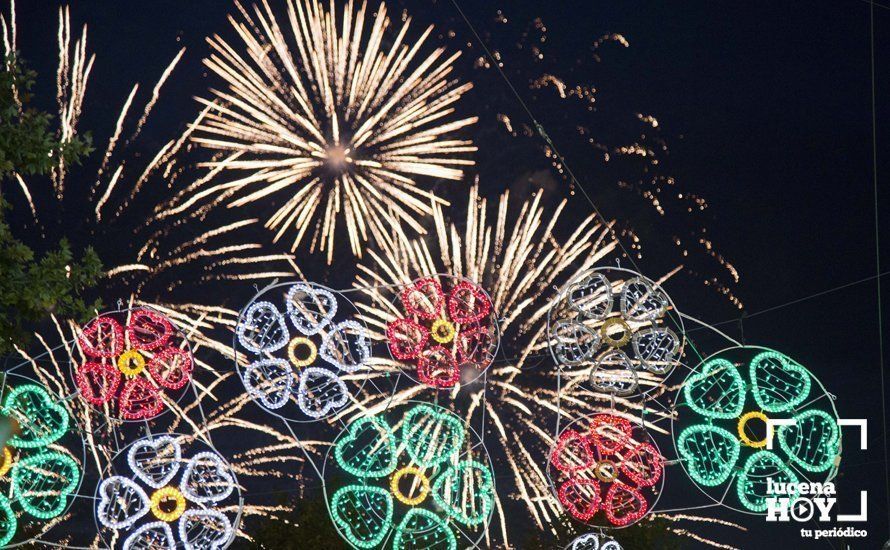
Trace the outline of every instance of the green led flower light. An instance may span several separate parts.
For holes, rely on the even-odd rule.
[[[437,548],[457,550],[457,529],[483,534],[494,508],[495,491],[492,472],[486,457],[480,456],[482,446],[469,444],[470,432],[462,420],[447,410],[428,404],[416,404],[400,415],[389,411],[353,422],[337,439],[332,450],[333,461],[329,468],[335,481],[325,486],[334,492],[329,501],[330,514],[341,535],[354,547],[365,549],[389,547],[400,549]]]
[[[34,383],[11,386],[11,377],[7,376],[7,393],[0,412],[4,417],[11,419],[18,428],[3,450],[3,463],[0,478],[0,545],[9,544],[15,537],[20,520],[28,516],[38,520],[51,520],[62,515],[67,508],[80,482],[81,470],[77,461],[70,455],[57,449],[59,440],[69,432],[70,418],[66,409],[44,388]]]
[[[816,473],[826,472],[830,479],[840,457],[840,431],[828,399],[812,395],[815,380],[808,370],[781,353],[760,348],[739,347],[725,350],[707,359],[684,382],[678,407],[682,419],[688,413],[698,420],[679,431],[674,442],[689,477],[701,487],[718,487],[730,482],[735,483],[737,502],[748,511],[765,512],[767,479],[777,482],[797,482],[803,472]],[[791,425],[780,425],[773,435],[772,445],[767,445],[765,420],[793,420]]]

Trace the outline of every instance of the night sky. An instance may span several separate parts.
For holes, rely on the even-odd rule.
[[[745,342],[779,349],[808,367],[836,397],[840,417],[869,419],[869,450],[857,450],[858,433],[845,433],[838,497],[842,507],[855,505],[860,490],[869,490],[869,539],[852,542],[852,548],[878,548],[888,539],[883,452],[876,283],[873,279],[764,313],[759,312],[870,277],[876,274],[869,25],[869,4],[863,0],[797,2],[621,2],[559,1],[545,2],[462,2],[462,6],[490,48],[505,53],[505,70],[605,216],[624,220],[644,237],[644,254],[638,265],[652,277],[683,261],[669,236],[687,227],[706,227],[709,238],[740,273],[739,283],[731,283],[725,271],[704,256],[689,260],[690,273],[670,282],[667,288],[682,311],[712,323]],[[189,50],[166,87],[144,135],[151,148],[192,119],[197,107],[191,96],[204,94],[210,79],[199,62],[208,50],[202,38],[215,32],[232,37],[226,16],[234,7],[225,0],[154,1],[148,2],[84,0],[72,5],[72,19],[89,24],[91,49],[98,54],[81,127],[109,128],[133,82],[153,83],[182,45]],[[547,27],[547,60],[568,79],[596,86],[598,115],[585,125],[604,141],[615,143],[640,130],[621,126],[639,113],[656,117],[659,137],[669,144],[658,169],[674,177],[682,188],[708,199],[708,210],[691,218],[670,210],[663,221],[632,192],[621,192],[610,170],[586,169],[597,153],[579,143],[574,116],[527,86],[541,71],[518,60],[517,35],[539,16]],[[890,270],[890,202],[887,116],[890,111],[890,7],[875,5],[876,119],[883,269]],[[18,2],[19,48],[42,77],[39,92],[52,99],[57,3],[36,1]],[[495,113],[509,112],[514,125],[529,122],[499,76],[492,70],[479,74],[471,64],[482,53],[475,44],[458,65],[482,81],[463,108],[483,117],[479,132],[495,130]],[[539,173],[548,169],[546,161],[519,169],[483,149],[478,160],[482,185],[490,197],[505,187],[518,190],[529,181],[566,193],[568,182]],[[719,510],[708,513],[743,524],[750,529],[733,543],[746,548],[800,547],[841,548],[840,541],[799,542],[797,526],[779,528],[760,519]],[[449,0],[397,2],[421,23],[456,31],[449,48],[475,41]],[[746,319],[723,297],[701,284],[701,274],[715,272],[745,304]],[[590,44],[607,33],[621,33],[630,43],[628,49],[611,43],[594,52]],[[668,495],[674,482],[681,493],[692,487],[679,467],[668,470]],[[591,208],[578,192],[570,198],[570,211],[581,217]],[[706,346],[719,344],[700,330],[689,335]],[[705,498],[695,494],[689,505],[705,505]],[[496,21],[500,9],[510,24]],[[98,138],[100,151],[108,137]]]

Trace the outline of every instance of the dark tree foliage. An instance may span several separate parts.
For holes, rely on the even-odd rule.
[[[35,175],[48,174],[61,159],[67,164],[75,164],[92,151],[91,135],[87,134],[62,142],[51,128],[52,115],[29,106],[36,77],[36,73],[28,68],[16,55],[11,54],[6,58],[0,74],[0,178],[5,179],[16,173],[23,175]]]
[[[80,259],[76,259],[67,240],[62,239],[56,248],[39,257],[25,244],[14,236],[4,214],[9,206],[0,195],[0,355],[11,352],[14,344],[26,345],[29,324],[39,321],[51,313],[64,317],[83,319],[99,304],[87,304],[82,297],[83,291],[96,283],[102,274],[101,261],[91,248],[86,249]],[[47,175],[60,160],[69,164],[77,163],[92,150],[89,134],[62,143],[50,128],[51,115],[28,106],[36,74],[27,68],[14,56],[8,56],[0,72],[0,183],[6,183],[17,174],[30,175]]]

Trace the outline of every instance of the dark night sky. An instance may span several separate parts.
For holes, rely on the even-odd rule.
[[[655,115],[670,146],[667,171],[710,202],[708,233],[742,274],[734,290],[752,313],[875,275],[875,239],[871,155],[872,140],[868,2],[857,0],[797,2],[609,2],[573,1],[540,2],[463,2],[468,15],[484,34],[493,24],[497,8],[513,19],[529,21],[541,15],[548,27],[551,52],[569,59],[606,32],[623,33],[631,48],[614,51],[593,77],[605,100],[623,110]],[[745,341],[780,349],[810,368],[837,397],[841,417],[869,418],[869,451],[855,450],[856,437],[847,435],[840,479],[840,503],[852,504],[859,490],[869,489],[869,539],[852,543],[854,548],[878,548],[889,536],[883,483],[876,285],[871,281],[744,320]],[[229,33],[225,17],[232,4],[221,0],[158,1],[146,2],[85,0],[73,5],[73,19],[89,23],[91,48],[99,55],[88,96],[87,123],[107,128],[133,82],[152,83],[180,47],[188,46],[187,57],[170,82],[146,135],[151,140],[156,124],[189,120],[195,108],[191,97],[207,88],[199,58],[206,52],[203,37],[214,32]],[[876,7],[876,98],[884,269],[890,269],[890,202],[888,146],[890,8]],[[20,48],[49,85],[55,61],[55,2],[24,1],[18,4]],[[758,519],[720,511],[719,517],[743,523],[751,529],[735,542],[743,547],[774,548],[784,541],[798,547],[797,528],[779,529]],[[686,292],[681,285],[670,289],[682,310],[712,322],[736,319],[739,313],[697,288]],[[406,2],[408,10],[424,23],[434,22],[467,34],[450,2]],[[736,337],[741,334],[736,321],[720,326]],[[586,212],[589,206],[576,196],[571,207]],[[682,471],[670,472],[677,483],[686,484]],[[623,217],[602,203],[605,216]],[[831,548],[831,542],[819,542],[805,547]]]

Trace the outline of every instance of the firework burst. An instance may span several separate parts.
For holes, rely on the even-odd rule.
[[[474,147],[471,141],[456,137],[460,130],[476,122],[476,117],[460,118],[455,115],[457,102],[473,86],[453,80],[453,64],[461,53],[447,54],[443,47],[423,53],[433,27],[412,38],[409,17],[395,29],[382,3],[372,15],[364,2],[357,10],[350,0],[338,17],[332,2],[327,10],[315,0],[288,0],[288,24],[283,30],[267,2],[253,8],[252,14],[240,5],[241,18],[229,18],[242,43],[236,48],[217,35],[208,40],[213,53],[204,64],[224,82],[224,90],[211,89],[212,99],[198,99],[205,107],[192,140],[217,154],[214,160],[204,163],[216,175],[185,189],[167,209],[158,214],[163,217],[215,204],[240,207],[281,199],[280,205],[265,222],[278,240],[288,234],[294,251],[305,239],[311,239],[311,248],[326,251],[328,263],[332,261],[339,217],[343,219],[353,254],[361,257],[363,243],[371,236],[379,236],[398,221],[421,233],[424,229],[418,220],[444,201],[417,185],[419,178],[460,181]],[[235,174],[231,180],[220,182],[221,174]]]

